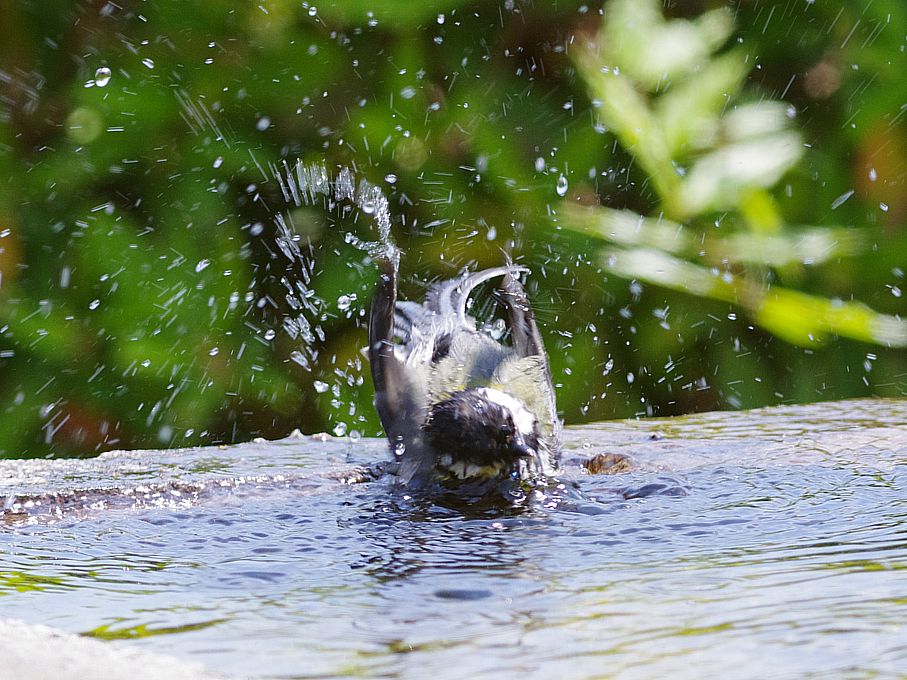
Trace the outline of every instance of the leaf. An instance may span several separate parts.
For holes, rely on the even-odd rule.
[[[798,132],[786,132],[749,141],[742,141],[716,150],[704,156],[695,163],[684,181],[674,206],[678,214],[690,216],[712,211],[731,210],[737,207],[746,189],[753,187],[771,187],[801,158],[802,148]]]
[[[722,9],[707,12],[696,22],[680,19],[665,21],[660,11],[660,4],[651,0],[614,0],[607,6],[603,39],[610,56],[629,75],[650,92],[666,82],[693,73],[707,62],[711,53],[725,42],[733,30],[733,19],[731,13]]]
[[[671,85],[654,104],[654,112],[662,130],[665,141],[671,155],[678,156],[691,148],[696,149],[708,148],[714,145],[720,130],[721,115],[730,99],[738,92],[749,70],[742,51],[736,50],[710,60],[696,73],[687,79]]]
[[[606,249],[603,253],[602,263],[610,271],[624,277],[637,279],[679,291],[739,305],[745,308],[757,323],[776,335],[794,344],[805,346],[819,345],[831,334],[891,347],[907,347],[907,321],[895,316],[881,314],[860,303],[832,300],[779,287],[766,288],[744,276],[704,268],[655,250],[638,248],[630,250]]]
[[[631,211],[601,207],[591,208],[569,204],[562,209],[562,224],[568,229],[623,246],[642,246],[677,255],[702,257],[707,261],[717,263],[728,262],[752,264],[769,267],[783,267],[791,264],[816,265],[836,257],[853,256],[865,251],[868,240],[861,231],[842,227],[785,227],[776,232],[734,232],[723,235],[706,234],[699,235],[681,223],[662,217],[645,217]]]

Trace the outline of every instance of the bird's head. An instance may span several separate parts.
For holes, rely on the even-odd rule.
[[[438,454],[438,464],[441,469],[461,479],[496,477],[511,472],[520,461],[537,459],[539,442],[537,419],[521,402],[509,394],[493,388],[482,387],[462,390],[433,405],[423,429],[427,441]]]

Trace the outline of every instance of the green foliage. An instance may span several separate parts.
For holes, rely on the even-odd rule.
[[[208,3],[195,5],[169,0],[119,7],[26,0],[0,8],[0,384],[0,455],[85,455],[113,447],[193,445],[283,435],[292,430],[379,433],[362,349],[374,267],[345,235],[375,239],[370,220],[332,205],[287,206],[270,169],[286,160],[346,165],[381,186],[391,201],[409,296],[419,296],[429,280],[470,267],[500,264],[504,248],[532,269],[529,285],[551,356],[566,421],[907,392],[902,288],[907,261],[905,169],[907,151],[901,70],[907,9],[855,3],[706,3],[702,12],[650,2],[607,1],[603,13],[585,3],[447,2]],[[310,339],[286,331],[287,283],[306,281]],[[306,261],[290,261],[277,246],[277,216],[290,224]]]
[[[685,20],[663,21],[656,0],[611,0],[600,35],[573,53],[601,120],[649,173],[661,203],[658,220],[608,208],[568,211],[568,226],[622,246],[645,244],[648,248],[604,248],[602,254],[606,268],[616,274],[745,307],[753,320],[783,340],[807,346],[818,344],[832,334],[888,346],[907,347],[907,320],[877,313],[861,304],[816,296],[764,283],[764,268],[814,265],[835,257],[855,255],[861,251],[861,237],[841,228],[813,228],[795,233],[788,229],[768,191],[801,159],[801,135],[789,128],[784,104],[776,102],[735,103],[747,74],[746,56],[739,48],[713,56],[731,34],[730,14],[724,10],[709,11],[694,22]],[[677,252],[714,265],[711,269],[672,257]],[[720,212],[724,235],[707,220]]]

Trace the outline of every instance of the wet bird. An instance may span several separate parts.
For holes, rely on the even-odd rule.
[[[407,486],[437,481],[447,484],[498,479],[523,480],[544,479],[556,471],[560,449],[560,427],[547,357],[526,293],[516,276],[527,269],[511,265],[470,273],[432,285],[423,303],[397,300],[398,261],[396,255],[378,259],[381,270],[371,309],[369,331],[369,353],[378,414],[398,463],[397,477]],[[468,298],[478,285],[502,276],[501,291],[510,331],[509,346],[478,329],[475,319],[467,314]]]

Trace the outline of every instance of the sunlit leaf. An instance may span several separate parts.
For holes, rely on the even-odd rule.
[[[563,211],[563,224],[573,230],[624,246],[645,246],[676,254],[692,254],[697,244],[694,234],[679,223],[665,218],[655,218],[645,217],[628,210],[619,210],[608,208],[588,208],[568,204]]]
[[[601,65],[600,57],[593,44],[577,48],[574,58],[591,94],[596,111],[603,124],[615,134],[623,146],[636,157],[640,165],[650,177],[658,194],[663,197],[672,197],[679,190],[680,178],[671,158],[669,148],[663,132],[644,98],[636,89],[629,77]]]
[[[604,249],[601,260],[608,270],[623,277],[637,279],[686,293],[734,304],[746,309],[752,318],[766,329],[792,343],[807,346],[819,344],[832,335],[894,347],[907,347],[907,320],[879,313],[860,303],[832,300],[778,287],[764,287],[761,283],[717,269],[708,269],[652,249],[634,249],[630,250]]]
[[[736,50],[710,60],[699,70],[688,78],[675,83],[656,99],[653,106],[671,154],[676,157],[691,148],[698,149],[711,147],[717,142],[721,124],[721,116],[726,109],[727,103],[739,90],[749,70],[743,53]]]
[[[606,18],[603,39],[614,66],[618,65],[647,89],[652,90],[659,84],[695,70],[705,63],[711,53],[728,38],[733,28],[732,14],[725,10],[714,10],[705,14],[696,22],[677,20],[665,21],[660,10],[660,4],[652,0],[615,0],[606,5]]]
[[[865,251],[867,240],[862,232],[841,227],[815,227],[787,228],[776,233],[736,232],[698,235],[689,227],[663,217],[645,217],[630,211],[598,207],[593,209],[569,204],[563,211],[562,222],[565,227],[622,246],[643,246],[668,253],[690,257],[699,257],[709,262],[719,263],[726,262],[753,264],[769,267],[781,267],[792,264],[816,265],[836,257],[849,257]]]
[[[694,215],[709,211],[729,210],[735,208],[746,190],[752,187],[769,187],[775,184],[796,162],[803,153],[799,135],[794,131],[748,141],[743,141],[720,148],[704,156],[695,162],[684,181],[681,189],[673,204],[681,215]]]

